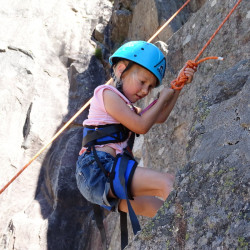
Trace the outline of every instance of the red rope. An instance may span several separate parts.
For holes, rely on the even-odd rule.
[[[197,62],[198,59],[211,42],[222,27],[232,14],[235,10],[242,0],[238,0],[237,2],[229,13],[219,26],[214,33],[207,42],[201,50],[193,61],[189,60],[184,67],[177,78],[171,82],[171,88],[177,90],[181,90],[187,82],[188,78],[185,74],[184,72],[186,68],[193,68],[191,69],[197,68],[198,65],[203,62],[207,60],[212,59],[223,60],[223,58],[219,57],[207,57],[202,59]]]

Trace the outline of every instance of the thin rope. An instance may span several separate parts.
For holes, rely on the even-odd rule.
[[[20,169],[18,173],[0,190],[0,196],[4,190],[22,173],[39,155],[44,152],[44,151],[59,135],[75,120],[87,107],[90,103],[92,98],[74,115],[55,135],[49,140],[46,145],[39,150],[36,155],[34,155],[26,165]],[[108,80],[111,81],[111,80],[112,79]]]
[[[184,72],[186,68],[190,68],[195,69],[201,63],[207,60],[213,59],[222,60],[224,59],[220,57],[207,57],[202,59],[197,62],[198,59],[211,42],[220,30],[225,23],[229,18],[235,10],[242,0],[238,0],[237,2],[226,17],[219,26],[207,42],[203,47],[196,57],[193,61],[191,60],[187,61],[187,62],[177,78],[171,82],[171,88],[177,90],[181,90],[187,82],[188,78],[185,74]]]
[[[92,98],[72,117],[47,143],[47,144],[38,151],[36,155],[33,156],[27,164],[23,167],[19,171],[0,191],[0,196],[10,184],[27,168],[45,149],[50,146],[51,143],[68,127],[83,111],[87,108],[90,103],[92,99]],[[187,0],[181,8],[174,14],[170,18],[147,42],[149,42],[153,40],[163,29],[167,27],[167,26],[179,13],[190,1],[191,0]],[[110,85],[112,81],[112,79],[110,79],[106,84],[106,85]]]
[[[219,26],[217,29],[207,42],[202,49],[198,54],[195,59],[194,61],[196,62],[201,55],[211,42],[222,27],[232,14],[235,10],[242,0],[238,0],[238,1],[226,17],[223,21]]]
[[[196,62],[192,60],[188,60],[185,65],[185,66],[181,71],[179,74],[179,76],[170,83],[172,89],[177,90],[181,90],[187,82],[188,78],[185,74],[184,72],[186,68],[191,68],[195,70],[196,70],[199,64],[207,60],[212,60],[210,59],[219,60],[225,60],[221,57],[217,57],[211,56],[213,57],[208,57],[204,58],[197,62]]]
[[[166,28],[167,26],[180,12],[190,1],[191,0],[187,0],[189,1],[186,1],[182,7],[177,11],[176,12],[175,14],[171,16],[165,24],[146,42],[150,42],[161,33],[164,28],[165,30],[165,26]]]

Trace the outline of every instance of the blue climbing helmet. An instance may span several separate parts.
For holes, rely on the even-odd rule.
[[[152,44],[144,41],[131,41],[123,45],[118,49],[115,52],[109,59],[109,63],[113,66],[115,62],[115,58],[119,58],[126,59],[135,63],[145,68],[155,75],[158,80],[159,84],[156,86],[159,86],[162,82],[163,77],[164,77],[166,66],[166,59],[164,55],[159,48]]]

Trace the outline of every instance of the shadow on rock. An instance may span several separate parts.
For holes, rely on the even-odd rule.
[[[75,178],[75,164],[77,160],[79,151],[81,147],[82,133],[82,122],[87,116],[88,110],[86,110],[75,120],[65,132],[62,133],[52,145],[45,157],[39,177],[36,193],[36,200],[39,201],[43,218],[48,220],[47,243],[47,249],[88,249],[90,245],[90,236],[96,228],[92,221],[93,214],[92,209],[92,205],[84,199],[78,190]],[[74,64],[71,64],[68,75],[70,84],[68,106],[68,113],[65,118],[60,127],[80,109],[82,105],[88,101],[91,97],[96,86],[105,82],[105,73],[102,66],[96,57],[92,56],[85,71],[79,74]]]

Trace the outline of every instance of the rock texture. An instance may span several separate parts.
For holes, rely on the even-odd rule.
[[[249,172],[250,121],[249,70],[250,66],[249,49],[249,36],[246,32],[249,24],[249,14],[246,10],[250,3],[245,0],[229,20],[205,52],[203,56],[213,55],[224,56],[224,62],[209,61],[200,65],[193,82],[184,88],[172,115],[164,125],[154,127],[144,138],[144,165],[153,166],[159,169],[176,173],[176,179],[175,188],[156,217],[147,224],[127,249],[248,249],[250,238],[250,200],[249,189],[250,177]],[[165,84],[169,83],[176,75],[186,61],[195,57],[206,42],[235,3],[235,1],[230,1],[225,4],[218,1],[207,1],[197,12],[192,15],[187,23],[166,42],[168,44],[167,69]],[[152,100],[155,93],[147,99]]]
[[[95,56],[95,43],[90,40],[97,23],[108,22],[111,15],[112,4],[108,1],[37,1],[21,0],[1,3],[0,19],[1,23],[0,38],[0,91],[1,123],[0,127],[1,155],[1,167],[0,182],[1,188],[16,174],[18,170],[28,162],[64,124],[91,96],[94,88],[105,81],[105,72],[101,63]],[[81,122],[87,114],[86,110],[52,146],[49,150],[42,154],[0,197],[1,216],[0,223],[0,249],[68,249],[89,248],[98,249],[95,245],[100,246],[100,238],[94,222],[92,208],[81,196],[77,189],[74,177],[75,165],[81,142]],[[90,233],[95,239],[89,238]]]
[[[148,40],[160,26],[164,24],[184,3],[186,1],[174,1],[146,0],[144,1],[139,1],[137,5],[134,8],[133,17],[131,25],[129,28],[128,36],[130,40]],[[186,22],[190,12],[189,8],[186,8],[183,12],[174,19],[171,23],[159,36],[157,40],[162,40],[166,41],[170,37]]]
[[[244,0],[202,56],[224,56],[224,62],[209,61],[200,65],[193,82],[184,88],[176,106],[167,122],[152,128],[146,136],[137,140],[136,155],[147,166],[177,174],[175,188],[154,219],[140,218],[143,229],[134,239],[131,231],[129,249],[248,249],[250,237],[249,154],[250,113],[249,66],[250,62],[249,39],[249,1]],[[0,18],[1,23],[0,36],[0,119],[1,161],[0,188],[20,169],[91,96],[95,87],[108,79],[108,55],[125,40],[146,39],[186,1],[164,0],[115,0],[113,4],[109,1],[63,1],[11,0],[1,3]],[[81,123],[87,114],[86,110],[70,126],[0,197],[0,249],[102,249],[101,238],[93,217],[93,207],[82,197],[77,189],[74,174],[76,161],[81,144]],[[167,85],[175,77],[188,59],[193,59],[235,3],[235,0],[222,1],[212,0],[193,0],[155,41],[167,55],[167,70],[163,85]],[[104,223],[107,234],[107,242],[110,249],[120,249],[118,214],[104,212]],[[144,107],[156,97],[158,89],[139,104]]]

